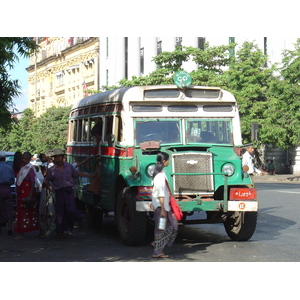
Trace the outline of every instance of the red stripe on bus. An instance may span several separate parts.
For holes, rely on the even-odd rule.
[[[101,155],[109,156],[126,157],[133,157],[133,148],[126,148],[118,149],[118,148],[102,146],[101,149]]]
[[[67,149],[67,154],[76,155],[86,155],[84,156],[93,155],[97,155],[97,147],[93,147],[75,146],[68,146]]]
[[[133,157],[133,149],[132,147],[119,149],[117,148],[105,146],[101,146],[101,155],[109,156],[124,157]],[[98,155],[97,147],[93,147],[75,146],[68,146],[67,149],[67,154],[74,155],[86,155],[84,156],[93,155]]]

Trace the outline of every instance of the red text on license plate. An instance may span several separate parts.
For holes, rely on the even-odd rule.
[[[230,200],[254,200],[257,198],[256,189],[254,188],[231,188],[230,191]]]

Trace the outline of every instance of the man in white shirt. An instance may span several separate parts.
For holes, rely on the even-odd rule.
[[[252,155],[254,151],[254,147],[253,146],[249,146],[246,148],[246,152],[243,154],[242,161],[242,166],[248,166],[248,171],[246,172],[250,175],[254,175],[254,173],[258,173],[260,175],[264,175],[264,173],[260,171],[260,170],[256,168],[254,164],[254,160]]]

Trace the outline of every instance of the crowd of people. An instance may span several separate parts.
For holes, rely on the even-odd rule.
[[[87,161],[89,157],[82,162],[73,165],[65,161],[65,152],[61,149],[54,149],[51,157],[47,157],[44,153],[39,154],[40,168],[32,163],[32,155],[28,152],[16,152],[14,157],[13,167],[5,163],[6,152],[0,151],[0,230],[7,225],[7,235],[17,234],[13,239],[24,239],[27,232],[39,231],[38,237],[46,237],[49,229],[47,223],[49,217],[47,207],[49,196],[54,199],[55,229],[57,236],[62,237],[71,233],[76,222],[78,222],[79,228],[82,224],[84,214],[76,208],[73,190],[74,182],[79,176],[92,177],[91,174],[82,172],[76,169],[78,166]],[[14,210],[12,199],[11,186],[15,183],[16,187],[16,207]],[[40,196],[37,200],[37,188],[40,192]],[[42,179],[37,175],[41,169]]]
[[[48,228],[47,224],[47,216],[46,208],[49,194],[55,197],[55,230],[58,237],[63,237],[71,233],[76,221],[81,228],[84,217],[84,214],[76,208],[73,187],[76,179],[80,176],[94,178],[91,174],[78,171],[77,167],[89,160],[90,156],[81,162],[77,162],[73,165],[65,161],[65,152],[61,149],[54,149],[51,157],[48,157],[43,153],[39,155],[41,173],[44,178],[41,183],[37,175],[36,166],[31,163],[32,155],[28,152],[21,153],[15,152],[13,167],[5,163],[5,152],[0,151],[0,229],[7,225],[9,235],[18,234],[13,238],[18,240],[26,238],[26,233],[34,231],[39,231],[38,237],[46,237]],[[157,155],[157,160],[153,177],[153,185],[152,204],[154,212],[155,228],[153,245],[153,258],[167,258],[168,256],[163,251],[166,246],[171,246],[176,238],[178,227],[178,223],[173,213],[169,203],[169,193],[167,187],[167,179],[164,173],[164,168],[169,164],[169,157],[167,153],[162,152]],[[11,185],[16,183],[16,191],[17,199],[15,213],[12,204]],[[159,228],[159,222],[161,218],[166,219],[166,225],[164,229]],[[36,189],[40,187],[40,198],[37,202],[36,195]]]

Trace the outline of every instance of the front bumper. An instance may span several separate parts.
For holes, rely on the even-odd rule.
[[[218,211],[222,212],[233,211],[245,211],[249,212],[258,211],[258,201],[224,201],[220,200],[210,201],[205,201],[202,200],[198,201],[177,201],[183,212],[204,211]],[[136,201],[136,211],[145,212],[152,211],[151,201]],[[228,205],[224,205],[225,202]]]

